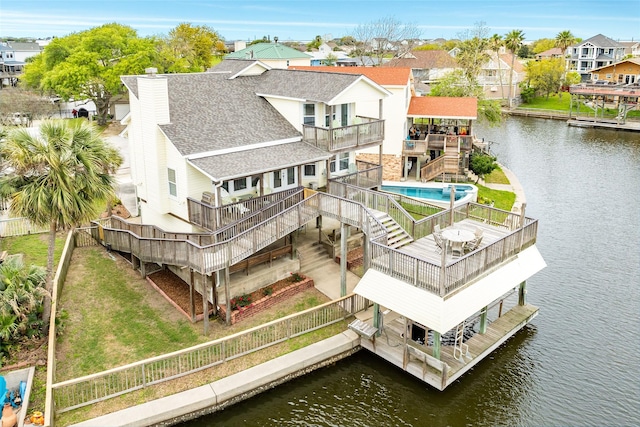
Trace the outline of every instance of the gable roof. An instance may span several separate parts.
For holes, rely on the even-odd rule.
[[[335,73],[354,74],[363,74],[376,83],[382,86],[396,86],[407,85],[410,80],[411,68],[371,67],[342,67],[320,66],[290,66],[289,69]]]
[[[263,80],[262,76],[245,77],[230,79],[227,73],[199,73],[159,75],[155,78],[167,78],[170,123],[158,125],[182,156],[188,156],[272,141],[301,139],[301,133],[281,115],[263,98],[256,95],[257,88]],[[136,97],[138,76],[126,76],[121,79]]]
[[[625,46],[601,34],[592,37],[572,46],[580,46],[589,43],[595,46],[600,47],[623,47]]]
[[[413,50],[408,52],[401,58],[394,58],[386,63],[382,64],[383,67],[407,67],[416,69],[453,68],[457,68],[457,61],[450,54],[443,50]]]
[[[312,57],[305,53],[279,43],[257,43],[235,52],[229,54],[224,58],[235,59],[261,59],[265,60],[288,59],[308,59]]]
[[[625,63],[629,63],[633,64],[640,65],[640,58],[631,58],[610,64],[600,67],[592,69],[591,72],[602,70],[608,68],[614,68],[621,65]]]
[[[423,97],[417,96],[411,98],[410,105],[407,114],[408,117],[428,117],[439,118],[462,119],[469,119],[473,120],[477,119],[477,98],[473,97],[439,97],[429,96]]]
[[[259,74],[243,76],[237,72],[233,78],[229,72],[217,72],[217,70],[235,70],[258,63],[257,61],[238,61],[230,66],[225,59],[220,68],[214,67],[213,72],[159,75],[155,77],[141,76],[124,76],[120,78],[134,96],[138,97],[138,78],[155,78],[167,80],[170,123],[158,125],[182,156],[194,158],[216,152],[237,150],[247,146],[269,145],[278,142],[301,141],[302,134],[268,102],[265,97],[275,97],[305,101],[323,102],[331,105],[335,98],[360,81],[365,81],[381,92],[388,93],[387,91],[364,76],[278,69],[267,70]]]
[[[553,47],[553,48],[546,50],[535,55],[535,57],[539,57],[543,58],[557,56],[562,56],[563,54],[562,49],[558,47]]]

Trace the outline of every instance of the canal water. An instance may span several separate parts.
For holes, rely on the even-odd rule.
[[[569,127],[562,121],[526,118],[509,118],[501,127],[477,129],[477,134],[492,142],[491,149],[500,162],[517,174],[526,194],[528,216],[539,219],[538,247],[549,266],[528,281],[528,302],[540,307],[539,316],[523,330],[444,392],[437,391],[363,350],[351,358],[298,379],[220,412],[192,421],[184,426],[549,426],[640,426],[640,134],[636,133]]]

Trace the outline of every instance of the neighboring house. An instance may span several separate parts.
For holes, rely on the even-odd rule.
[[[227,55],[226,59],[258,60],[272,68],[276,68],[285,69],[290,66],[307,66],[311,65],[312,55],[302,52],[275,41],[272,43],[257,43],[241,49]]]
[[[385,67],[406,67],[411,68],[414,78],[417,82],[431,83],[436,82],[446,74],[457,68],[457,62],[450,54],[445,51],[439,50],[413,50],[382,65]]]
[[[591,70],[590,79],[595,82],[607,82],[611,84],[636,84],[640,83],[640,58],[632,58],[602,67]]]
[[[562,58],[565,56],[564,55],[561,48],[555,47],[539,53],[534,56],[535,60],[539,61],[543,59],[556,58]]]
[[[328,43],[322,43],[319,47],[317,51],[307,52],[308,54],[312,56],[311,63],[312,66],[318,66],[327,65],[327,59],[333,57],[333,63],[336,64],[338,60],[343,60],[350,59],[346,53],[338,50],[334,51]]]
[[[350,67],[354,66],[361,67],[377,67],[380,63],[379,58],[375,57],[367,56],[358,56],[354,57],[348,57],[340,59],[336,62],[336,66],[341,67]]]
[[[42,49],[37,43],[14,42],[10,41],[4,43],[0,43],[0,81],[2,86],[13,86],[17,85],[19,78],[23,71],[27,58],[34,56],[40,53]]]
[[[620,42],[624,47],[624,56],[627,57],[640,57],[640,41],[624,41]]]
[[[126,76],[121,79],[129,90],[131,112],[125,119],[131,151],[131,171],[139,199],[142,221],[173,230],[192,231],[187,199],[198,201],[207,197],[207,203],[217,207],[237,201],[302,186],[323,187],[329,180],[353,171],[356,165],[355,149],[382,145],[384,123],[378,116],[381,110],[380,104],[390,93],[365,76],[276,69],[259,61],[225,60],[208,73]],[[237,206],[242,214],[248,208]]]
[[[526,71],[524,67],[517,57],[514,59],[512,53],[501,53],[497,56],[495,52],[489,51],[487,53],[490,58],[488,62],[483,65],[481,73],[478,77],[478,82],[482,87],[486,99],[506,99],[509,95],[510,74],[512,74],[512,92],[511,90],[512,97],[517,98],[520,93],[520,84],[526,77]],[[512,64],[513,59],[513,69],[511,68]]]
[[[569,48],[570,54],[567,58],[567,68],[571,71],[577,71],[581,76],[583,81],[589,80],[591,70],[605,66],[621,60],[625,54],[625,46],[601,34],[599,34]]]

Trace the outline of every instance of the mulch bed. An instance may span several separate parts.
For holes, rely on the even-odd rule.
[[[189,285],[174,273],[169,270],[160,270],[149,275],[148,278],[159,288],[166,294],[168,298],[181,308],[186,313],[190,313],[190,304]],[[203,313],[202,295],[196,291],[195,306],[196,315],[199,315]]]
[[[190,313],[190,306],[189,285],[174,273],[169,270],[160,270],[149,275],[148,278],[160,289],[166,294],[168,298],[181,308],[186,313]],[[290,277],[283,279],[268,286],[274,293],[290,285],[294,280]],[[201,315],[203,311],[202,297],[200,293],[196,291],[195,306],[196,315]],[[260,299],[264,296],[264,288],[251,292],[251,301],[256,301]],[[232,295],[233,298],[239,295]]]
[[[363,261],[364,257],[363,248],[359,247],[348,252],[347,255],[347,269],[351,270],[360,266],[363,265]],[[337,256],[335,260],[338,263],[340,263],[340,256]]]

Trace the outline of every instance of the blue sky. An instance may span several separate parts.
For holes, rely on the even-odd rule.
[[[70,1],[54,0],[39,1],[25,0],[0,0],[0,36],[31,37],[62,36],[111,22],[116,22],[134,27],[140,36],[164,34],[181,22],[210,26],[226,40],[251,40],[265,36],[278,36],[281,41],[294,40],[309,40],[318,35],[336,37],[352,34],[354,28],[390,16],[401,22],[415,24],[422,32],[423,38],[454,38],[482,21],[491,32],[503,35],[514,29],[523,30],[526,40],[553,38],[560,31],[569,30],[577,37],[585,39],[600,33],[615,40],[640,40],[640,0],[563,0],[481,0],[469,1],[421,0],[407,1],[385,0],[320,0],[316,1],[302,0],[215,1],[211,0],[74,0]]]

